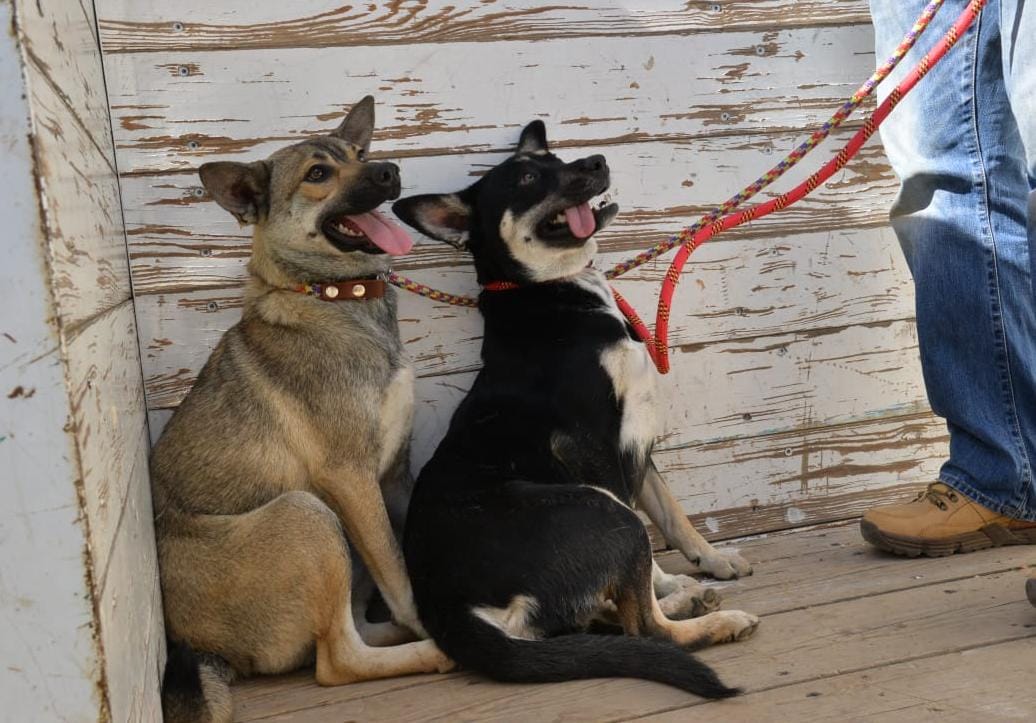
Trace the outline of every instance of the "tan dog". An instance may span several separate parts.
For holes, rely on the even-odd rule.
[[[163,600],[170,651],[162,694],[166,720],[230,720],[228,681],[232,674],[281,673],[315,660],[317,682],[328,685],[373,678],[446,670],[452,665],[432,641],[401,643],[423,635],[391,519],[400,532],[412,484],[408,466],[414,378],[399,341],[394,291],[378,278],[388,270],[386,255],[409,251],[410,238],[373,209],[400,194],[399,170],[393,164],[365,162],[373,128],[373,98],[360,100],[335,132],[284,148],[265,160],[252,163],[209,163],[199,169],[203,184],[215,200],[243,223],[254,224],[253,252],[242,320],[225,334],[153,450],[151,467]],[[367,624],[364,611],[373,589],[363,567],[370,571],[397,623]]]

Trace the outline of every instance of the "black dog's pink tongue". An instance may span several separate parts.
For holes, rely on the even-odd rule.
[[[387,253],[396,256],[406,254],[412,248],[413,242],[409,235],[400,227],[375,210],[362,214],[345,217],[350,221],[373,243]]]
[[[565,210],[565,215],[570,229],[573,235],[578,238],[587,238],[593,234],[595,230],[595,220],[589,203],[588,202],[572,207]]]

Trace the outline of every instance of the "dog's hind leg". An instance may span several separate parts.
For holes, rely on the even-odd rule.
[[[351,605],[343,601],[333,612],[327,633],[316,641],[316,681],[322,685],[339,685],[358,681],[421,673],[447,672],[453,668],[453,664],[431,639],[387,647],[374,647],[365,642],[355,624]]]
[[[697,649],[718,643],[745,639],[752,635],[760,621],[756,616],[740,611],[717,611],[689,620],[672,620],[667,617],[654,594],[650,570],[645,563],[614,596],[618,619],[627,634],[665,638],[690,649]]]
[[[649,461],[644,483],[637,499],[637,506],[644,510],[653,523],[661,530],[666,541],[670,546],[680,550],[697,569],[718,579],[731,579],[752,574],[751,565],[738,554],[721,552],[713,547],[692,525],[666,485],[653,461]]]

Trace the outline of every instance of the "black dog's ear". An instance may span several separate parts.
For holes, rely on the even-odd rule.
[[[366,154],[369,150],[374,128],[374,97],[368,94],[358,102],[354,104],[338,128],[330,134],[361,149]]]
[[[525,127],[522,132],[516,150],[516,154],[529,153],[545,153],[548,149],[545,126],[541,120],[534,120]]]
[[[269,184],[270,180],[268,167],[263,160],[251,163],[227,162],[212,162],[203,164],[198,171],[202,184],[217,203],[232,214],[243,224],[255,224],[265,215],[268,209]]]
[[[406,197],[395,202],[392,207],[394,212],[402,221],[430,237],[447,243],[461,250],[466,249],[470,236],[470,227],[472,208],[461,192],[451,194],[429,194]]]

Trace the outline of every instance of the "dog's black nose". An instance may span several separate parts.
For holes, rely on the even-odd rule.
[[[400,174],[398,166],[392,163],[385,162],[369,164],[369,176],[373,182],[380,186],[391,188],[400,184]]]
[[[598,154],[576,161],[578,170],[588,172],[599,173],[608,169],[605,156]]]

